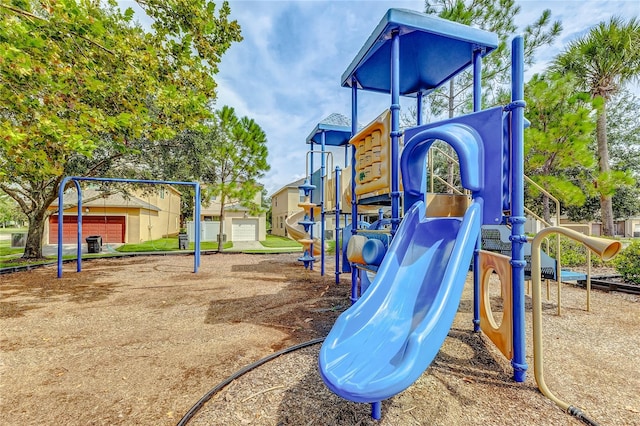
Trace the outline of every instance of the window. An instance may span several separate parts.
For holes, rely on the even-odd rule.
[[[304,202],[305,200],[305,195],[304,190],[299,190],[299,200],[300,202]]]

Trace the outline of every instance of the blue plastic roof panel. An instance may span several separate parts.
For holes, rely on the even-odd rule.
[[[400,38],[400,96],[415,96],[418,92],[429,93],[471,64],[474,50],[481,49],[483,56],[498,47],[498,38],[496,34],[414,11],[402,9],[389,9],[385,15],[342,76],[342,87],[352,87],[352,77],[355,76],[360,89],[386,93],[391,92],[391,34],[398,31]]]
[[[319,123],[309,135],[306,140],[309,145],[312,142],[316,144],[321,144],[321,134],[325,133],[325,146],[342,146],[347,145],[351,137],[351,121],[342,114],[333,113]]]

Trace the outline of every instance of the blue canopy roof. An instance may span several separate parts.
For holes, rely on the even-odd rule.
[[[474,49],[483,49],[483,56],[498,47],[498,38],[496,34],[414,11],[402,9],[389,9],[367,41],[342,76],[342,87],[352,87],[352,76],[356,77],[359,88],[371,91],[391,93],[391,37],[393,32],[398,31],[400,38],[400,96],[414,96],[419,92],[428,93],[471,64]]]
[[[348,118],[341,114],[333,113],[320,122],[314,129],[307,138],[307,143],[314,143],[321,144],[321,134],[325,133],[325,145],[330,146],[342,146],[348,144],[351,136],[351,122]]]

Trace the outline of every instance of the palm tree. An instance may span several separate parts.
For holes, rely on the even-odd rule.
[[[597,189],[600,194],[601,214],[603,226],[602,235],[614,235],[613,221],[612,196],[616,188],[616,182],[611,177],[607,139],[606,114],[607,103],[624,85],[640,76],[640,21],[634,17],[625,23],[620,17],[612,17],[609,22],[602,22],[591,30],[585,36],[570,43],[564,53],[560,54],[555,61],[555,68],[560,71],[574,73],[585,90],[589,91],[593,97],[601,97],[603,101],[597,117],[596,128],[597,150],[599,161],[599,175],[597,181]]]

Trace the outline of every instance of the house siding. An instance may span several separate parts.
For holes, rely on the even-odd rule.
[[[131,206],[123,205],[109,205],[111,201],[101,199],[92,201],[83,205],[83,217],[123,216],[125,220],[125,225],[124,243],[137,243],[169,236],[177,235],[180,225],[180,212],[181,194],[171,186],[153,188],[154,192],[149,195],[139,192],[131,193],[140,202],[149,203],[161,211],[157,211],[135,205]],[[46,220],[43,238],[45,244],[52,240],[50,236],[51,231],[50,221]],[[73,206],[64,210],[64,216],[77,216],[77,207]],[[58,203],[56,202],[49,207],[52,212],[57,210]],[[164,199],[160,194],[164,190]],[[83,229],[83,234],[89,236]]]
[[[243,208],[238,208],[238,211],[231,208],[238,203],[236,200],[230,200],[225,203],[224,225],[222,223],[223,234],[227,236],[227,241],[231,241],[232,237],[232,231],[233,219],[257,219],[258,223],[258,228],[257,235],[258,241],[262,241],[266,239],[266,215],[263,213],[257,216],[253,216],[249,215],[247,210]],[[202,206],[200,218],[203,220],[207,217],[221,217],[221,205],[218,199],[214,199],[206,206]],[[254,197],[253,202],[259,205],[262,203],[262,195],[259,191]]]

